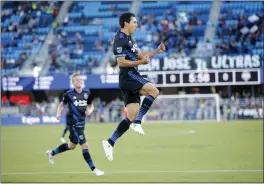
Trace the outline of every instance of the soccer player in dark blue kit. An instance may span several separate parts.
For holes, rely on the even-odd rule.
[[[85,137],[84,133],[85,123],[85,117],[89,115],[93,112],[94,107],[92,103],[93,98],[89,90],[83,89],[83,80],[79,73],[74,73],[72,76],[72,82],[75,89],[67,91],[64,95],[63,99],[59,106],[58,106],[56,118],[60,121],[60,117],[65,105],[68,105],[69,111],[71,115],[67,121],[67,125],[70,133],[69,138],[71,142],[62,144],[58,147],[52,150],[49,150],[46,152],[50,163],[53,164],[54,162],[53,157],[58,154],[66,151],[75,149],[76,145],[80,144],[84,158],[87,163],[92,171],[93,175],[99,176],[104,175],[104,172],[100,170],[95,167],[90,155],[88,148],[88,144]]]
[[[119,22],[121,29],[116,35],[114,39],[113,47],[113,51],[117,59],[118,64],[120,68],[119,79],[119,86],[124,96],[125,105],[127,109],[127,118],[123,119],[118,126],[111,137],[107,140],[103,140],[102,142],[105,153],[108,160],[113,160],[113,148],[117,139],[121,137],[129,128],[129,127],[139,134],[144,135],[144,132],[141,125],[141,121],[143,117],[147,112],[156,98],[159,94],[159,90],[151,83],[147,80],[142,77],[138,71],[137,66],[140,65],[144,65],[149,63],[151,57],[157,54],[165,51],[165,47],[163,43],[160,44],[157,49],[151,52],[143,53],[141,51],[137,45],[135,39],[131,36],[136,30],[138,25],[134,13],[124,13],[119,17]],[[145,96],[140,108],[140,95]]]

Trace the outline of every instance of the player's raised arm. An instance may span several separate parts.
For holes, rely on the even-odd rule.
[[[144,57],[143,57],[139,60],[135,61],[131,61],[124,58],[126,57],[118,57],[117,60],[119,66],[122,67],[135,67],[139,65],[146,64],[148,64],[150,61],[150,57],[148,55],[144,55]]]
[[[140,51],[142,50],[138,49],[138,51],[139,59],[143,58],[145,55],[149,55],[147,56],[151,57],[157,54],[164,52],[166,49],[165,45],[162,43],[161,43],[156,50],[155,50],[151,52],[146,52],[144,53]]]

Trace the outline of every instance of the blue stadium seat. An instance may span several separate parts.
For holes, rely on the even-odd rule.
[[[18,5],[25,6],[31,5],[30,2],[23,2],[5,1],[1,10],[9,13],[8,15],[2,18],[1,27],[4,32],[1,33],[1,41],[3,45],[1,52],[2,57],[7,60],[14,59],[16,63],[21,60],[20,55],[25,52],[28,58],[32,53],[35,54],[38,52],[42,44],[42,40],[38,44],[34,44],[33,40],[37,38],[38,39],[43,36],[45,37],[51,28],[51,24],[55,19],[52,14],[48,14],[42,10],[40,18],[38,16],[37,11],[33,10],[33,11],[22,14],[20,14],[19,10],[14,11]],[[8,32],[8,27],[14,23],[18,24],[18,27],[24,27],[26,28],[28,24],[24,22],[26,17],[30,18],[34,18],[38,17],[38,24],[35,26],[38,28],[33,28],[33,31],[28,32],[21,35],[18,34],[14,28],[13,31],[15,32]],[[6,74],[10,75],[14,72],[18,71],[22,65],[13,65],[14,68],[9,68],[9,70],[5,70]],[[25,45],[32,46],[26,48]]]
[[[130,1],[115,2],[113,1],[103,1],[101,2],[73,2],[71,10],[69,13],[69,20],[74,23],[69,24],[60,29],[59,28],[59,32],[63,31],[67,32],[67,40],[76,40],[76,33],[79,32],[82,36],[84,40],[84,49],[82,55],[77,58],[73,55],[71,57],[73,64],[74,68],[78,68],[81,66],[88,66],[88,59],[91,59],[93,61],[100,62],[104,54],[104,50],[97,50],[95,43],[101,40],[104,42],[103,47],[107,47],[109,41],[112,40],[116,32],[112,30],[119,28],[118,19],[115,13],[110,9],[115,7],[116,11],[128,11],[131,5]],[[80,25],[83,17],[90,19],[88,25]],[[91,22],[99,19],[105,23],[95,25]],[[73,44],[65,46],[64,47],[75,49],[77,44],[73,43]],[[97,36],[102,33],[101,37]]]
[[[262,9],[263,9],[263,4],[262,2],[252,1],[231,1],[229,2],[222,2],[221,13],[221,19],[225,19],[225,25],[222,25],[222,23],[223,22],[219,22],[217,30],[218,34],[216,35],[216,39],[219,40],[218,35],[220,32],[222,35],[223,39],[227,44],[230,36],[232,39],[237,41],[237,46],[238,52],[242,54],[245,50],[244,46],[245,48],[246,46],[250,54],[257,54],[261,55],[262,53],[259,51],[263,50],[263,45],[262,41],[258,42],[255,44],[251,44],[250,37],[251,33],[249,32],[244,36],[245,44],[242,44],[242,40],[240,35],[241,34],[240,29],[235,30],[235,35],[233,32],[233,35],[224,29],[230,28],[232,26],[237,26],[239,23],[238,19],[241,14],[245,17],[244,18],[243,26],[247,26],[250,30],[250,26],[257,25],[261,22],[260,21],[256,21],[253,25],[248,22],[248,17],[254,14],[260,14]],[[228,11],[232,13],[231,16],[228,16]],[[257,33],[257,36],[261,37],[261,35]],[[217,42],[218,45],[221,45],[222,43]]]

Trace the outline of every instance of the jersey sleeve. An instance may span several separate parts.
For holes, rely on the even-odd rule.
[[[65,106],[69,101],[69,98],[68,93],[65,93],[63,96],[62,102]]]
[[[113,49],[114,49],[113,51],[115,56],[118,57],[125,57],[127,52],[127,39],[125,38],[121,38],[123,39],[119,39],[115,40]]]
[[[91,105],[93,100],[94,100],[95,96],[93,95],[94,94],[89,91],[89,96],[87,100],[87,104],[90,105]]]

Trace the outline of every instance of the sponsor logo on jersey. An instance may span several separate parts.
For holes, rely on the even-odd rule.
[[[87,106],[87,101],[85,100],[76,100],[76,102],[75,100],[73,104],[76,106]]]

